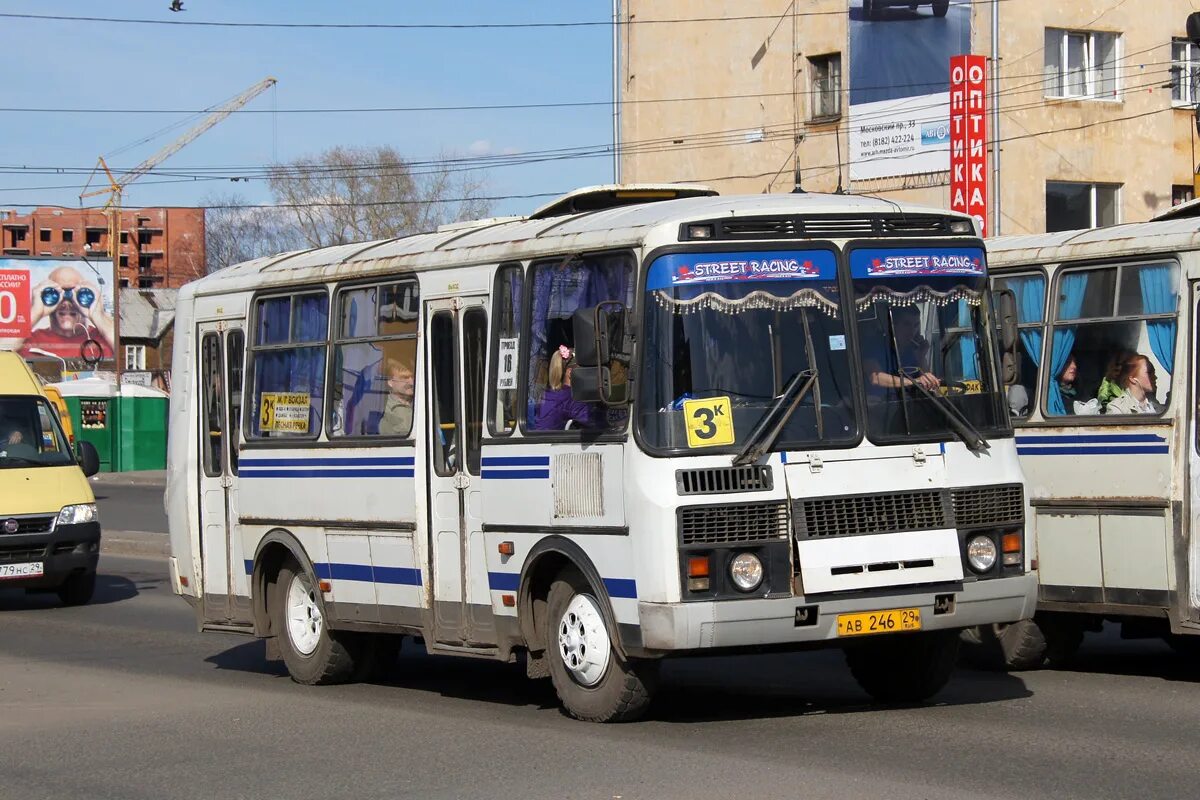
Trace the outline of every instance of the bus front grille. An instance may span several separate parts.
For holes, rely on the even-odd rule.
[[[686,507],[678,509],[678,522],[681,541],[683,546],[711,545],[779,540],[788,538],[787,504],[783,501],[778,502],[731,504]]]
[[[1010,485],[958,488],[951,491],[956,527],[961,528],[988,527],[1010,522],[1020,522],[1023,518],[1024,504],[1022,487],[1019,483]]]
[[[951,527],[946,499],[942,490],[803,499],[796,501],[794,517],[797,538],[807,539],[947,528]]]

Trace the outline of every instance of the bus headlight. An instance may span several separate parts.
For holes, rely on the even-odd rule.
[[[995,565],[998,551],[995,543],[991,537],[984,535],[976,535],[968,541],[966,551],[968,562],[972,569],[980,573],[987,572]]]
[[[56,521],[56,526],[61,525],[82,524],[96,521],[97,517],[97,508],[95,503],[89,503],[87,504],[69,505],[62,508]]]
[[[739,590],[747,592],[754,590],[761,584],[764,574],[763,566],[760,560],[756,555],[747,552],[736,555],[730,565],[730,576],[734,584]]]

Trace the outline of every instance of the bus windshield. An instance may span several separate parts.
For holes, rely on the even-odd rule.
[[[986,432],[1004,432],[1008,424],[992,358],[993,347],[985,317],[987,293],[983,251],[979,248],[892,248],[857,248],[850,253],[851,274],[854,280],[854,304],[868,412],[868,437],[879,442],[958,437],[968,442]]]
[[[784,422],[772,449],[854,440],[857,435],[850,368],[837,277],[837,258],[832,250],[671,254],[656,259],[648,272],[641,384],[638,417],[642,441],[652,449],[674,451],[738,450],[768,413],[801,373],[800,385],[815,377],[807,391],[792,393],[800,399],[790,413],[776,413]]]
[[[69,447],[51,408],[46,401],[34,396],[0,397],[0,469],[25,467],[60,466],[74,463]]]

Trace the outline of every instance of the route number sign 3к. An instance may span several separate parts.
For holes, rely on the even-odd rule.
[[[725,396],[708,398],[685,400],[683,406],[688,448],[697,448],[735,444],[735,435],[730,397]]]

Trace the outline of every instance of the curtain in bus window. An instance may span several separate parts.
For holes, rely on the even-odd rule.
[[[1143,266],[1138,272],[1144,312],[1148,314],[1175,313],[1177,299],[1171,285],[1172,269],[1170,264]],[[1176,320],[1147,320],[1147,330],[1152,351],[1162,367],[1168,374],[1172,374],[1174,358],[1176,325]]]
[[[958,310],[957,323],[960,327],[965,328],[968,332],[961,337],[959,344],[962,363],[962,375],[964,380],[978,380],[977,342],[972,331],[971,307],[963,298],[957,301]]]
[[[291,297],[267,298],[259,302],[258,327],[256,343],[261,345],[270,344],[280,344],[288,341],[291,310]]]
[[[1018,324],[1042,323],[1045,300],[1045,278],[1039,275],[1010,278],[1005,287],[1012,290],[1016,296]],[[1040,366],[1043,332],[1041,328],[1031,328],[1019,331],[1019,337],[1026,352],[1036,366]]]
[[[1059,309],[1058,319],[1078,318],[1083,305],[1089,276],[1084,271],[1065,276],[1062,282],[1062,292]],[[1055,327],[1053,336],[1050,374],[1053,378],[1058,376],[1066,365],[1074,345],[1075,337],[1075,326]],[[1048,406],[1050,413],[1056,415],[1063,415],[1067,413],[1064,401],[1056,379],[1049,382]]]

